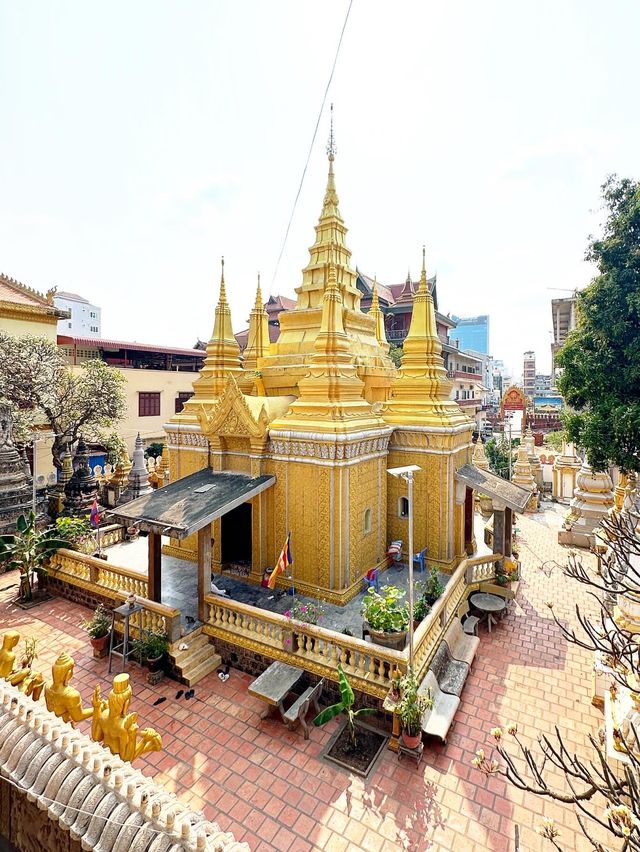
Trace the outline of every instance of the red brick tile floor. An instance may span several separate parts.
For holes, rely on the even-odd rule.
[[[447,745],[428,742],[420,769],[387,750],[369,782],[332,768],[319,757],[338,722],[312,732],[307,742],[300,731],[290,732],[275,720],[260,720],[263,704],[246,693],[251,677],[234,669],[224,684],[214,674],[197,684],[194,700],[174,699],[179,685],[166,679],[154,688],[146,684],[143,670],[133,663],[129,667],[141,727],[154,726],[163,736],[163,751],[143,757],[136,765],[259,852],[366,850],[373,852],[433,850],[514,850],[517,826],[521,851],[546,848],[535,830],[543,815],[554,817],[561,833],[558,841],[567,851],[592,848],[581,835],[571,808],[515,790],[500,777],[487,778],[470,764],[477,748],[491,749],[490,728],[517,720],[520,732],[530,739],[559,725],[578,752],[588,754],[587,736],[602,724],[602,714],[590,704],[591,662],[588,653],[564,642],[544,603],[553,598],[558,617],[573,623],[575,601],[584,600],[584,592],[555,568],[549,577],[539,566],[552,560],[564,564],[568,552],[557,545],[558,515],[550,511],[518,520],[523,575],[516,604],[490,635],[481,626],[481,642]],[[37,666],[49,677],[50,665],[63,648],[76,658],[75,683],[89,704],[97,682],[105,695],[110,686],[106,660],[95,660],[80,622],[88,611],[60,598],[24,612],[10,603],[16,589],[5,589],[17,575],[0,575],[0,631],[9,628],[40,638]],[[160,695],[167,701],[153,706]]]

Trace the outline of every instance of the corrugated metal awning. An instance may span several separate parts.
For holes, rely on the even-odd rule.
[[[141,530],[183,539],[275,484],[276,478],[272,475],[253,477],[245,474],[228,472],[216,472],[206,469],[178,480],[151,493],[109,511],[109,515],[128,524],[136,524]]]
[[[532,492],[487,471],[482,470],[471,464],[465,464],[455,472],[456,480],[464,483],[478,492],[484,493],[516,512],[523,512],[531,497]]]

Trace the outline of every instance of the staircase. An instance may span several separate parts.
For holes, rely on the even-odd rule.
[[[190,688],[220,666],[222,661],[220,656],[216,653],[215,648],[209,641],[209,637],[201,631],[203,627],[199,627],[170,646],[168,654],[177,677]],[[189,645],[186,650],[179,651],[180,644]]]

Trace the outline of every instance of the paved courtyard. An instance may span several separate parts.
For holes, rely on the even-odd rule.
[[[528,740],[558,724],[567,734],[567,742],[583,753],[587,736],[602,724],[602,714],[590,704],[591,672],[589,654],[564,642],[544,603],[554,599],[557,616],[573,623],[575,603],[585,595],[553,565],[565,561],[567,551],[555,544],[560,515],[551,509],[533,518],[518,519],[523,575],[515,608],[489,636],[481,626],[481,644],[447,746],[429,742],[419,770],[387,751],[368,782],[328,766],[319,756],[338,723],[312,730],[307,742],[300,731],[289,732],[276,720],[261,721],[262,703],[246,693],[251,677],[235,670],[224,684],[213,674],[197,685],[193,700],[176,699],[177,683],[165,680],[156,687],[149,687],[139,666],[130,665],[134,691],[133,709],[139,711],[141,727],[153,726],[163,735],[164,751],[146,756],[135,764],[258,851],[365,850],[372,852],[399,850],[464,850],[468,852],[514,850],[517,828],[521,851],[546,848],[535,830],[543,814],[557,819],[562,849],[586,850],[591,848],[579,831],[571,809],[512,789],[500,778],[487,779],[470,764],[477,748],[490,748],[489,729],[515,721]],[[16,574],[0,575],[0,631],[9,627],[40,638],[38,666],[49,678],[51,663],[63,648],[76,657],[75,683],[89,705],[96,682],[105,693],[109,687],[106,660],[95,661],[80,622],[88,611],[61,598],[25,612],[11,604]]]

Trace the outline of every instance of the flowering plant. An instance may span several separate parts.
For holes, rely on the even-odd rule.
[[[288,619],[310,624],[317,624],[321,622],[324,617],[324,608],[318,603],[301,603],[295,600],[292,607],[284,612],[284,616]]]

